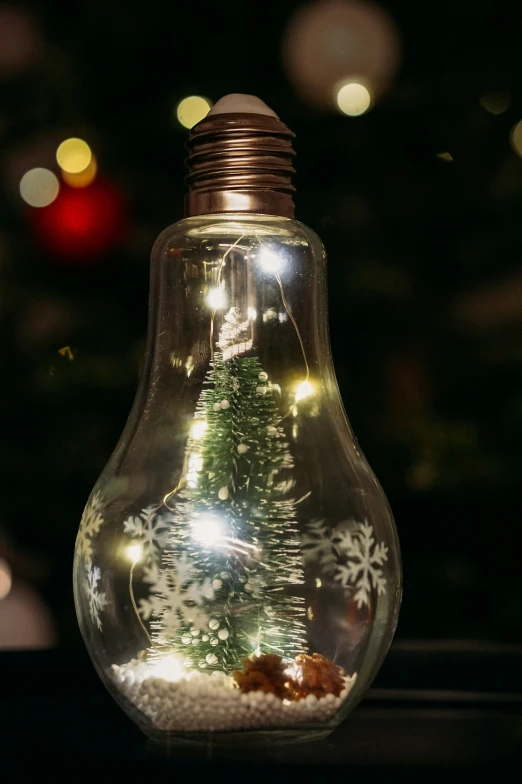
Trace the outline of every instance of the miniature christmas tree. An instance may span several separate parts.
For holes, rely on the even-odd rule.
[[[197,435],[188,443],[186,487],[177,502],[173,531],[163,566],[149,581],[154,584],[163,579],[161,595],[171,603],[157,615],[153,638],[163,648],[181,654],[187,667],[211,668],[229,672],[240,666],[243,658],[253,653],[276,653],[290,659],[306,650],[304,600],[291,594],[291,587],[303,583],[302,556],[293,501],[286,497],[292,485],[290,477],[293,465],[270,383],[257,358],[244,355],[252,350],[252,341],[248,339],[249,322],[242,322],[238,311],[233,307],[226,316],[206,383],[197,405],[194,430]]]

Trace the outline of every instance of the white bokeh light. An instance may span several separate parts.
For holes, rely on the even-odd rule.
[[[10,592],[12,584],[12,579],[11,570],[6,560],[0,557],[0,601],[6,597],[7,597]]]
[[[36,167],[26,172],[21,179],[19,188],[22,199],[29,205],[33,207],[40,208],[46,207],[54,201],[58,195],[60,186],[58,179],[52,171],[40,167]]]
[[[367,87],[357,82],[353,81],[340,85],[336,91],[336,103],[341,112],[349,116],[359,116],[363,114],[370,108],[372,101],[371,94]]]

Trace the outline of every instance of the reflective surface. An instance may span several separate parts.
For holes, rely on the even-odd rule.
[[[387,501],[351,433],[339,395],[330,354],[326,315],[325,256],[316,234],[293,220],[248,215],[192,217],[169,228],[157,239],[152,256],[149,336],[142,381],[125,430],[88,503],[80,526],[75,555],[75,598],[81,629],[94,663],[107,686],[129,714],[151,737],[165,739],[174,733],[238,732],[290,738],[326,735],[358,701],[376,673],[393,635],[400,601],[400,569],[397,536]]]

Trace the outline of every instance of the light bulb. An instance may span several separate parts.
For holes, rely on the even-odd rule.
[[[242,743],[264,738],[303,740],[327,735],[357,703],[376,672],[391,641],[398,614],[401,581],[397,536],[389,506],[346,421],[328,345],[324,250],[314,232],[293,219],[291,131],[260,101],[252,96],[226,96],[190,131],[187,217],[163,232],[153,248],[148,350],[135,404],[119,443],[91,495],[80,524],[75,553],[74,581],[76,608],[83,636],[99,672],[129,715],[156,740],[170,742],[175,733],[206,743],[209,734],[241,733]]]

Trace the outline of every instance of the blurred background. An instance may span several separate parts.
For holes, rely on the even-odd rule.
[[[259,94],[297,134],[296,216],[317,231],[328,248],[331,340],[341,393],[354,430],[392,505],[403,548],[405,593],[397,637],[513,643],[522,641],[522,599],[519,558],[514,543],[521,517],[522,427],[522,73],[520,66],[522,8],[489,0],[437,0],[371,3],[364,0],[280,0],[276,3],[92,0],[23,2],[0,3],[0,272],[1,276],[0,603],[0,648],[80,646],[72,598],[71,573],[74,542],[84,503],[122,432],[137,386],[146,333],[150,247],[160,230],[182,217],[186,131],[225,93]]]

